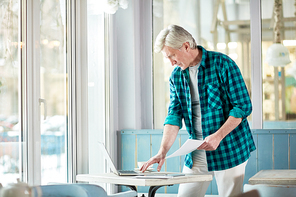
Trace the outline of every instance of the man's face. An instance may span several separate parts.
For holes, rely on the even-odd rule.
[[[186,43],[184,43],[180,49],[176,49],[166,46],[165,45],[162,51],[162,52],[165,58],[169,59],[171,63],[172,66],[178,66],[183,70],[184,70],[189,67],[191,61],[191,57],[190,57],[188,52]]]

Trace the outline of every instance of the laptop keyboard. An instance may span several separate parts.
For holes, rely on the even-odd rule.
[[[139,173],[137,171],[131,170],[119,170],[120,172],[127,173]]]

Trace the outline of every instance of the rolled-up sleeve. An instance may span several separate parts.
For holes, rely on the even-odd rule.
[[[229,111],[229,116],[232,116],[236,118],[245,118],[251,114],[252,110],[252,105],[248,92],[247,88],[244,82],[244,80],[238,67],[231,59],[229,62],[228,60],[228,66],[224,67],[225,69],[226,67],[223,78],[227,88],[229,92],[228,94],[231,104],[234,107]]]
[[[168,115],[165,120],[164,125],[168,124],[171,125],[179,126],[180,130],[182,127],[182,120],[179,116],[169,115]]]
[[[172,125],[179,126],[180,130],[182,127],[182,112],[180,100],[178,99],[178,95],[177,95],[175,86],[173,82],[172,78],[170,78],[170,102],[168,110],[168,114],[165,120],[164,125],[168,124]]]

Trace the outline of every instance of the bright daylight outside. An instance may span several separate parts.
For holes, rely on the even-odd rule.
[[[0,3],[0,72],[0,182],[3,184],[14,181],[19,175],[20,168],[19,163],[19,132],[18,125],[19,111],[18,107],[19,101],[18,102],[19,89],[18,91],[19,83],[19,60],[18,53],[19,25],[18,27],[19,19],[19,6],[18,1],[7,1],[1,0]]]
[[[46,184],[52,182],[67,182],[68,174],[68,154],[67,145],[69,132],[68,127],[69,118],[68,113],[68,108],[70,100],[69,96],[68,77],[69,70],[68,59],[70,49],[65,49],[68,45],[67,41],[72,39],[67,38],[67,22],[69,19],[67,13],[69,1],[63,0],[51,1],[53,0],[42,0],[39,2],[33,1],[41,8],[36,13],[40,18],[34,25],[40,27],[34,29],[38,39],[34,55],[37,59],[35,65],[40,65],[39,70],[38,83],[33,83],[40,91],[40,96],[38,105],[40,108],[40,128],[30,132],[35,132],[41,136],[41,150],[33,150],[41,152],[41,165],[41,184]],[[21,33],[23,36],[26,31],[24,21],[21,21],[20,13],[24,8],[24,4],[20,4],[20,0],[0,0],[0,182],[4,185],[8,183],[15,182],[17,178],[21,178],[25,170],[21,168],[26,165],[27,158],[20,158],[20,153],[28,142],[20,136],[26,136],[28,131],[20,131],[20,117],[22,113],[20,109],[21,98],[20,94],[25,91],[20,89],[21,77],[26,76],[26,73],[21,73],[20,62],[25,65],[25,53],[27,49],[25,43],[20,42]],[[101,9],[99,1],[89,0],[87,2],[88,37],[93,39],[88,39],[88,46],[89,54],[88,58],[89,66],[88,72],[89,114],[89,123],[90,141],[89,146],[93,147],[97,145],[96,139],[103,139],[104,132],[97,132],[98,130],[103,131],[104,115],[104,91],[104,69],[104,15]],[[91,163],[90,170],[97,170],[101,162],[101,159],[96,152],[90,152]],[[20,55],[20,49],[22,49],[22,55]],[[26,66],[22,64],[22,68]]]
[[[67,122],[67,106],[68,98],[66,89],[67,85],[66,50],[65,46],[66,41],[65,36],[66,21],[65,0],[58,1],[42,0],[40,3],[40,33],[39,50],[35,55],[39,57],[40,65],[40,82],[36,84],[40,89],[40,99],[41,114],[40,121],[41,129],[33,132],[40,132],[41,136],[41,183],[45,184],[54,181],[67,182],[67,156],[66,144]],[[0,182],[4,185],[11,182],[15,182],[16,178],[21,178],[21,176],[20,143],[24,141],[20,137],[22,132],[19,126],[20,111],[19,107],[20,103],[20,78],[21,74],[20,63],[19,48],[26,49],[24,43],[20,42],[20,33],[25,30],[20,28],[20,1],[16,0],[0,0],[0,103]]]

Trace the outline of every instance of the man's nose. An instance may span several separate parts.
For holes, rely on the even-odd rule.
[[[174,60],[170,59],[171,65],[174,66],[177,62]]]

